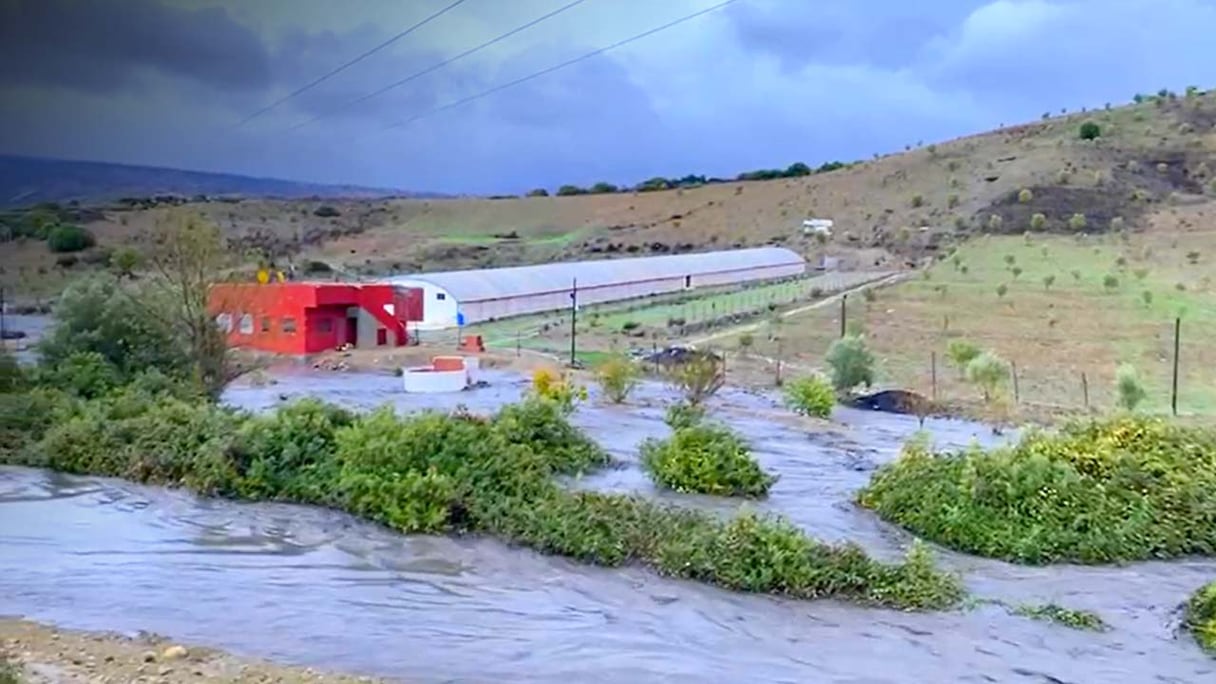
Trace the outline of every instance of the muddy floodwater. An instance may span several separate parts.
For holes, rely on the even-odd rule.
[[[1178,632],[1178,605],[1198,586],[1216,577],[1216,561],[1142,563],[1120,568],[1028,568],[941,552],[941,563],[962,573],[975,597],[1021,604],[1052,602],[1096,612],[1113,627],[1106,633],[1086,633],[1013,615],[989,602],[946,613],[909,614],[829,602],[801,602],[727,592],[696,584],[662,579],[642,570],[593,568],[504,546],[491,540],[399,536],[334,512],[296,506],[201,500],[182,492],[28,469],[0,468],[0,612],[82,629],[149,630],[246,655],[418,682],[792,682],[871,683],[979,682],[1216,683],[1216,663]],[[878,557],[897,558],[911,539],[850,503],[875,467],[895,456],[903,440],[917,429],[913,418],[838,409],[833,428],[811,431],[761,396],[729,391],[717,399],[714,414],[749,436],[764,467],[782,475],[769,500],[753,506],[782,513],[820,539],[856,541]],[[269,408],[288,398],[310,395],[358,408],[392,402],[402,409],[467,407],[484,411],[520,397],[526,382],[509,374],[489,372],[490,388],[450,396],[408,397],[399,391],[399,379],[382,375],[326,374],[300,370],[278,374],[273,386],[231,388],[226,400],[251,409]],[[636,398],[642,408],[581,407],[575,419],[624,464],[572,485],[658,496],[636,464],[636,445],[647,436],[662,436],[662,388],[646,386]],[[940,447],[995,440],[981,425],[931,419],[926,425]],[[664,495],[685,505],[728,511],[738,503]]]

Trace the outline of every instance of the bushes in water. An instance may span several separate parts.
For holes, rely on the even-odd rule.
[[[680,492],[730,496],[764,497],[776,478],[766,473],[752,455],[749,445],[737,434],[725,426],[697,421],[675,429],[671,436],[662,440],[648,439],[641,444],[641,462],[656,484]]]
[[[1216,554],[1216,432],[1186,427],[1155,419],[1126,415],[1108,420],[1071,424],[1058,433],[1030,432],[1015,445],[986,451],[974,447],[953,454],[935,455],[922,445],[910,444],[900,458],[879,470],[859,496],[859,501],[882,517],[928,539],[961,551],[1030,564],[1061,562],[1102,563]]]
[[[149,379],[90,400],[45,388],[1,396],[5,402],[20,396],[46,405],[32,424],[13,427],[26,437],[18,459],[14,451],[0,452],[1,459],[73,472],[120,476],[142,482],[184,486],[198,492],[244,498],[293,500],[345,510],[404,532],[483,532],[530,548],[607,566],[636,563],[673,577],[699,580],[738,590],[778,593],[803,598],[834,597],[909,609],[945,608],[960,600],[961,587],[956,577],[935,571],[923,549],[917,546],[902,564],[881,564],[853,546],[835,547],[819,544],[782,519],[748,514],[726,522],[706,513],[675,508],[624,495],[568,491],[554,476],[586,472],[608,463],[608,456],[567,421],[567,404],[534,396],[488,417],[430,412],[400,418],[387,408],[360,417],[316,401],[297,402],[260,417],[220,407]]]
[[[800,414],[824,419],[829,418],[836,404],[836,396],[831,383],[820,375],[810,375],[795,379],[785,384],[784,388],[785,402],[791,409]]]
[[[1191,633],[1202,648],[1216,656],[1216,582],[1212,582],[1198,589],[1186,603],[1184,611],[1184,625]]]

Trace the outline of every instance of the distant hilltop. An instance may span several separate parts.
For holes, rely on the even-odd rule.
[[[24,207],[41,203],[92,202],[109,202],[127,198],[163,196],[194,197],[245,197],[295,199],[316,198],[441,198],[441,194],[345,185],[328,185],[239,175],[109,163],[0,155],[0,208]]]

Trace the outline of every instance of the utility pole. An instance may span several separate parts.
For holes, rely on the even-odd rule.
[[[578,303],[577,296],[577,278],[572,279],[571,300],[571,320],[570,363],[571,367],[575,367],[576,361],[577,314]]]
[[[3,287],[0,287],[0,349],[7,349],[7,340],[5,320],[5,300]]]

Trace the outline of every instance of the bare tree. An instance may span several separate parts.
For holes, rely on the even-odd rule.
[[[158,221],[146,237],[147,267],[152,275],[132,296],[145,303],[147,311],[180,335],[195,369],[196,379],[209,397],[217,398],[225,386],[240,373],[229,352],[226,336],[213,319],[209,306],[211,287],[228,257],[220,228],[196,213],[170,212]]]

